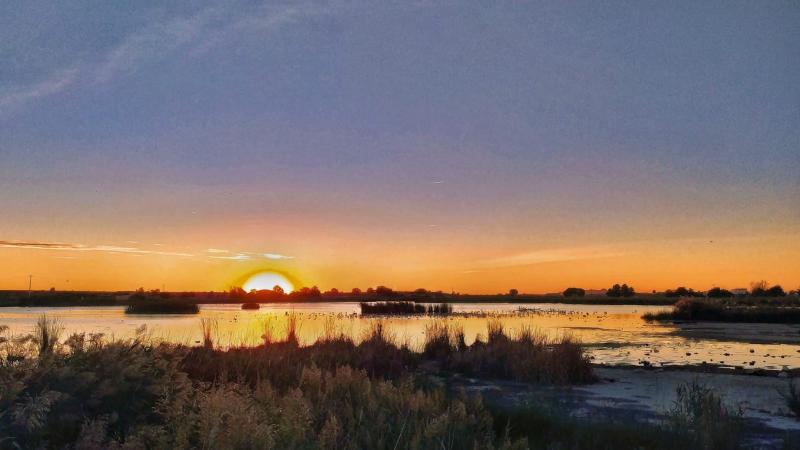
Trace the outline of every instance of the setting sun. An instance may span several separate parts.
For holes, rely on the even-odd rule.
[[[272,290],[274,286],[279,286],[287,293],[288,293],[294,290],[294,285],[284,276],[278,273],[270,271],[265,272],[260,272],[253,275],[247,280],[243,286],[243,289],[248,292],[252,290]]]

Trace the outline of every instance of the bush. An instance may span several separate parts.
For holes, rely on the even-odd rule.
[[[695,381],[677,387],[677,399],[667,416],[667,426],[677,436],[683,436],[690,444],[690,448],[715,449],[730,449],[739,447],[741,440],[741,430],[743,423],[741,411],[732,409],[725,405],[722,398],[711,389],[704,386]]]
[[[143,301],[129,304],[125,310],[125,314],[195,314],[199,313],[199,308],[197,304],[180,301]]]
[[[581,297],[585,296],[585,290],[581,288],[572,287],[565,289],[563,292],[563,296],[566,297]]]
[[[796,379],[790,379],[788,383],[788,393],[782,394],[786,402],[788,409],[794,414],[796,418],[800,419],[800,387],[798,387]]]
[[[663,294],[667,297],[703,297],[703,293],[695,291],[692,289],[681,286],[674,290],[668,290]]]
[[[254,378],[244,382],[192,382],[177,364],[183,351],[180,347],[152,347],[140,341],[104,344],[64,354],[49,366],[36,368],[34,364],[13,395],[3,395],[0,434],[4,446],[28,448],[144,448],[164,449],[221,448],[247,449],[254,448],[422,448],[501,448],[507,440],[494,433],[492,418],[478,399],[461,396],[449,398],[441,391],[426,392],[416,389],[410,380],[395,383],[369,378],[365,372],[346,367],[329,371],[307,365],[292,375],[294,388],[279,389],[267,380]],[[518,441],[515,448],[525,448],[525,441]],[[9,380],[3,376],[3,388],[8,387]],[[285,370],[279,365],[272,370]]]
[[[720,287],[714,287],[707,292],[707,298],[730,298],[735,296],[731,291],[719,288]]]
[[[782,297],[786,295],[785,291],[783,289],[780,285],[774,285],[768,288],[768,283],[763,280],[751,283],[751,296],[758,297]]]
[[[395,382],[385,380],[378,371],[348,367],[349,363],[388,367],[409,351],[396,348],[379,320],[358,347],[341,335],[332,334],[310,347],[298,347],[287,340],[256,348],[216,351],[211,346],[190,348],[172,345],[155,345],[140,338],[108,343],[97,336],[73,335],[63,347],[56,346],[46,355],[32,355],[14,359],[3,353],[0,361],[0,448],[142,448],[165,449],[213,448],[249,449],[254,448],[408,448],[427,449],[450,448],[527,448],[524,439],[513,442],[494,430],[492,417],[479,400],[461,394],[451,397],[440,389],[421,391],[407,372],[398,373]]]
[[[241,309],[244,310],[259,310],[260,308],[260,303],[256,302],[246,302],[242,304]]]
[[[607,290],[606,295],[609,297],[630,297],[635,295],[634,289],[626,284],[620,285],[615,283],[611,288]]]
[[[374,303],[360,302],[361,315],[421,315],[425,314],[438,315],[452,314],[452,306],[446,303],[436,304],[426,306],[423,304],[407,301],[390,301],[388,302],[378,302]]]
[[[458,327],[452,327],[442,322],[432,324],[426,330],[426,338],[423,354],[426,358],[433,359],[441,362],[443,368],[467,375],[509,379],[528,382],[565,384],[590,382],[595,380],[589,360],[582,348],[569,337],[553,340],[528,328],[521,329],[517,335],[512,337],[507,334],[499,320],[490,320],[487,325],[487,343],[478,340],[469,347],[464,343],[463,330]]]
[[[759,323],[800,323],[800,308],[792,307],[761,305],[753,306],[730,304],[723,300],[707,299],[682,298],[674,304],[672,311],[653,313],[647,313],[642,316],[646,321],[661,320],[684,320]]]

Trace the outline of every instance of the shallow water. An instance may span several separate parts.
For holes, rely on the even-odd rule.
[[[569,335],[586,345],[588,354],[598,363],[617,364],[695,364],[705,362],[722,365],[772,369],[800,368],[800,327],[791,325],[701,323],[686,325],[647,323],[640,318],[643,313],[664,310],[664,306],[617,305],[512,304],[452,304],[455,314],[444,319],[427,317],[388,317],[381,319],[396,341],[418,349],[423,341],[426,325],[436,320],[445,320],[450,324],[463,327],[468,344],[479,335],[486,336],[486,321],[496,316],[512,334],[526,326],[554,337]],[[31,332],[38,317],[43,313],[58,318],[64,328],[64,337],[74,332],[103,333],[109,338],[129,338],[144,326],[148,335],[154,339],[194,345],[202,339],[200,318],[216,319],[215,343],[221,346],[258,344],[266,326],[277,339],[285,336],[287,319],[294,313],[298,321],[298,335],[301,342],[309,343],[326,333],[342,332],[358,339],[378,319],[358,317],[358,303],[300,303],[264,304],[258,311],[243,311],[238,304],[202,304],[198,315],[125,315],[123,307],[33,308],[0,308],[0,324],[9,326],[8,334],[23,335]]]

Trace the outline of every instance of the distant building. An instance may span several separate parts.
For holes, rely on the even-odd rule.
[[[733,289],[730,289],[730,292],[736,296],[744,296],[748,294],[748,290],[745,288],[737,288]]]

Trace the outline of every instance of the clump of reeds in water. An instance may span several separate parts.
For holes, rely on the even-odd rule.
[[[199,313],[199,308],[197,304],[183,301],[165,300],[145,300],[129,304],[125,310],[125,314],[195,314]]]
[[[443,315],[452,313],[452,306],[446,303],[434,304],[426,306],[426,305],[409,301],[388,301],[384,302],[377,302],[373,303],[365,302],[360,303],[361,314],[366,315],[422,315],[426,314],[435,315]]]
[[[201,327],[203,338],[203,347],[206,349],[213,349],[214,345],[214,340],[218,332],[218,323],[217,319],[209,318],[201,318]]]
[[[743,304],[723,299],[683,298],[675,303],[671,311],[663,311],[652,313],[646,313],[641,317],[647,321],[668,321],[673,320],[759,323],[800,323],[800,307],[792,306],[779,306],[759,304]]]
[[[259,310],[261,305],[257,302],[246,302],[242,304],[241,309],[244,310]]]
[[[423,354],[427,357],[439,361],[444,369],[475,376],[502,378],[531,382],[565,384],[590,382],[595,380],[589,360],[580,345],[567,336],[556,339],[550,339],[544,334],[527,327],[523,328],[514,336],[507,334],[501,322],[495,318],[487,322],[487,342],[478,339],[471,345],[466,345],[462,328],[442,322],[435,322],[427,327]]]
[[[43,314],[37,319],[34,335],[34,340],[38,348],[38,352],[40,357],[53,353],[55,348],[58,343],[63,328],[59,320],[55,318],[49,318]]]

